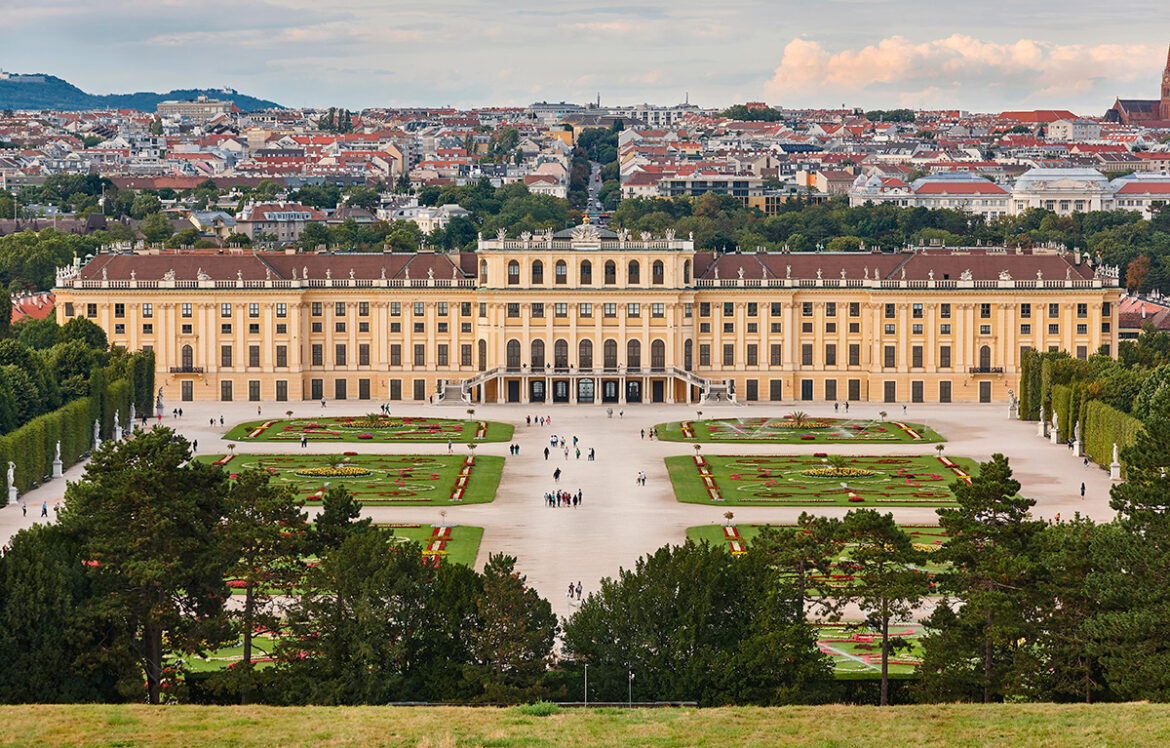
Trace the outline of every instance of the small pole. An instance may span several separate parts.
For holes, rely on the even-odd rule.
[[[632,708],[632,681],[634,677],[632,670],[628,670],[628,708]]]
[[[584,691],[584,706],[587,707],[588,705],[588,667],[587,662],[584,666],[584,682],[585,686]]]

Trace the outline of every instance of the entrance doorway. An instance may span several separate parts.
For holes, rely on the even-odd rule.
[[[979,381],[979,403],[991,403],[992,382],[988,381]]]
[[[806,401],[811,401],[813,398],[813,380],[809,379],[801,379],[801,400]]]
[[[620,381],[611,379],[602,380],[601,389],[602,387],[602,403],[617,403],[620,399]]]
[[[520,402],[521,383],[520,380],[514,379],[508,379],[506,387],[506,401],[510,403],[516,403]]]
[[[570,401],[569,392],[569,380],[554,380],[552,383],[552,391],[553,395],[552,399],[554,403],[567,403]]]
[[[595,398],[594,387],[594,379],[579,379],[577,383],[577,399],[578,403],[593,403]]]
[[[638,403],[642,402],[642,382],[639,380],[628,380],[626,383],[626,399],[628,403]]]
[[[539,402],[544,402],[546,398],[545,383],[543,380],[533,379],[530,382],[530,402],[536,403]]]
[[[652,380],[651,385],[652,390],[651,397],[651,401],[655,403],[661,403],[665,402],[665,386],[663,380]]]

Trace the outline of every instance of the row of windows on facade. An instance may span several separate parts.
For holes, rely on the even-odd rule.
[[[538,259],[532,261],[529,268],[530,285],[544,285],[545,267],[543,261]],[[629,260],[626,269],[626,285],[636,285],[641,283],[641,266],[638,260]],[[582,260],[578,268],[578,285],[593,285],[592,262],[588,260]],[[611,259],[603,264],[603,285],[616,285],[618,276],[617,263]],[[507,265],[507,285],[519,285],[521,281],[521,263],[517,260],[510,260]],[[558,260],[554,265],[554,284],[559,285],[568,285],[568,264],[563,260]],[[651,284],[660,285],[665,284],[665,266],[661,260],[655,260],[651,265]],[[689,285],[691,278],[691,260],[685,260],[683,264],[683,283]],[[480,283],[487,285],[487,261],[480,261]]]
[[[911,319],[925,318],[925,304],[913,302],[910,306]],[[759,317],[761,304],[757,302],[742,304],[747,317]],[[823,302],[823,316],[838,317],[839,305],[835,302]],[[334,303],[334,317],[345,317],[351,304],[340,300]],[[439,302],[435,303],[437,317],[448,317],[454,304]],[[712,316],[712,307],[719,307],[718,303],[699,302],[699,317]],[[979,303],[979,318],[991,319],[994,305],[990,303]],[[800,302],[801,316],[810,317],[815,315],[814,301]],[[544,317],[546,304],[541,301],[529,304],[533,317]],[[884,303],[883,316],[889,320],[897,317],[897,303]],[[939,317],[946,319],[952,317],[952,303],[941,303],[937,305]],[[579,317],[593,316],[593,303],[577,303]],[[370,317],[369,301],[355,302],[358,317]],[[848,317],[861,317],[861,302],[847,302]],[[233,316],[234,304],[224,301],[220,306],[220,316],[227,319]],[[557,317],[568,316],[569,303],[559,302],[552,304]],[[1056,318],[1061,314],[1060,302],[1047,303],[1047,317]],[[283,319],[288,317],[288,304],[278,302],[275,306],[275,318]],[[1019,303],[1020,318],[1032,318],[1033,303]],[[1089,303],[1075,303],[1075,310],[1077,318],[1088,318]],[[261,315],[261,304],[248,303],[248,318],[258,319]],[[722,302],[723,317],[735,316],[737,303]],[[506,305],[507,316],[520,317],[521,304],[513,302]],[[772,318],[783,315],[783,302],[771,302],[769,308]],[[117,301],[114,305],[114,318],[126,318],[126,304]],[[412,315],[419,317],[426,315],[425,302],[413,302]],[[310,316],[323,317],[323,302],[311,302]],[[402,302],[389,302],[390,317],[402,316]],[[472,302],[458,302],[461,317],[471,317]],[[154,317],[154,304],[145,302],[141,307],[142,318]],[[193,304],[181,303],[180,317],[193,318]],[[626,303],[627,315],[640,316],[641,303]],[[665,303],[652,303],[652,316],[664,317]],[[605,316],[616,316],[618,303],[605,303],[604,308]],[[87,306],[87,317],[97,318],[99,305],[90,302]],[[1111,302],[1103,302],[1100,313],[1106,317],[1111,316]],[[693,304],[685,303],[684,316],[691,317]],[[480,317],[487,317],[487,304],[480,302]],[[66,316],[73,316],[72,303],[67,302]],[[1042,312],[1044,305],[1038,303],[1037,315]]]
[[[337,400],[344,400],[349,398],[349,389],[347,379],[336,379],[331,396]],[[403,400],[403,380],[393,378],[389,383],[389,401]],[[230,402],[234,400],[234,383],[230,380],[221,380],[220,385],[220,401]],[[258,402],[262,400],[261,380],[248,380],[248,401]],[[288,380],[276,380],[274,395],[276,401],[284,402],[289,400]],[[412,381],[412,395],[414,400],[422,401],[426,399],[426,380],[418,379]],[[319,400],[325,396],[324,381],[320,379],[312,379],[310,383],[310,399]],[[184,402],[194,401],[194,382],[188,380],[180,383],[180,400]],[[357,384],[357,400],[367,400],[371,398],[370,379],[358,379]]]

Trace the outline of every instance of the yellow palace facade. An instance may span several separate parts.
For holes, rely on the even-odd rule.
[[[690,239],[621,234],[585,224],[563,232],[479,240],[475,253],[308,254],[159,251],[99,255],[83,266],[60,269],[56,285],[58,322],[82,315],[103,327],[113,345],[156,352],[158,383],[168,401],[341,400],[544,403],[753,401],[1004,402],[1017,387],[1023,350],[1065,350],[1076,356],[1117,351],[1117,272],[1063,251],[990,248],[920,248],[897,253],[697,253]]]

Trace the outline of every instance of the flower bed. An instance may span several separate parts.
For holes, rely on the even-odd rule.
[[[297,470],[295,474],[304,477],[357,477],[370,475],[371,471],[360,467],[345,465],[339,466],[314,467]]]
[[[822,468],[817,468],[801,471],[801,474],[811,477],[824,478],[854,478],[869,477],[875,475],[875,471],[858,468],[846,467],[826,467]]]

